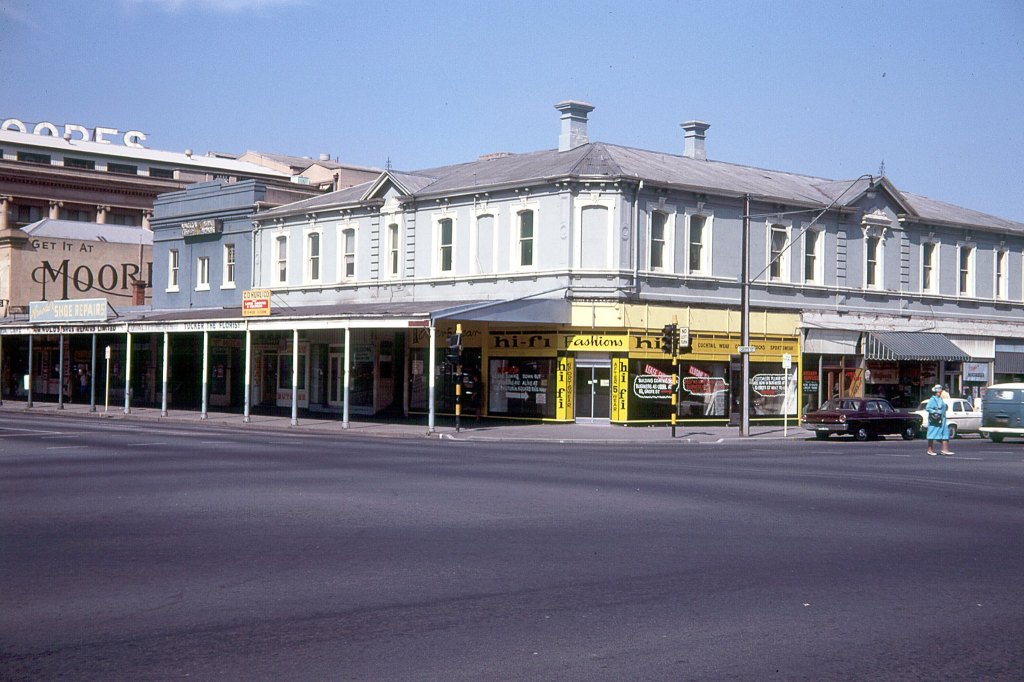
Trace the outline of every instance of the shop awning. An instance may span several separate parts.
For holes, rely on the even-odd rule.
[[[1024,374],[1024,353],[1014,352],[1004,352],[996,350],[995,357],[994,372],[1002,374]]]
[[[931,361],[968,361],[972,358],[963,351],[942,334],[921,332],[872,332],[866,336],[864,357],[869,360],[896,361],[914,360]]]

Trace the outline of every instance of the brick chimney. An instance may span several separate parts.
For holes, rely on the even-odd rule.
[[[133,279],[131,283],[132,306],[141,306],[145,305],[145,301],[146,283],[145,279]]]
[[[698,160],[707,160],[705,146],[705,134],[710,125],[702,121],[692,120],[681,124],[685,132],[684,147],[684,156]]]
[[[561,130],[558,149],[561,152],[568,151],[582,145],[589,143],[587,132],[587,119],[588,113],[594,110],[594,106],[580,101],[566,100],[555,105],[555,108],[561,112]]]

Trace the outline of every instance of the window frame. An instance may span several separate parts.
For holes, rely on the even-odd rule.
[[[401,236],[402,232],[400,222],[396,220],[387,223],[387,260],[386,275],[388,279],[400,279],[402,275],[401,260]]]
[[[648,269],[655,272],[663,272],[669,269],[667,256],[668,252],[669,215],[665,210],[655,209],[650,212],[648,218],[648,237],[647,241],[648,249]],[[656,226],[660,217],[661,237],[656,237]],[[660,262],[655,263],[656,259]]]
[[[455,229],[456,224],[454,216],[444,215],[435,219],[435,258],[434,262],[435,274],[441,276],[447,276],[455,274],[455,258],[456,254],[455,247],[456,240]],[[449,241],[444,241],[446,229],[449,231]],[[447,258],[447,267],[445,267]]]
[[[195,291],[208,291],[210,288],[210,259],[208,255],[199,255],[196,259],[196,274]]]
[[[272,264],[273,270],[273,283],[280,285],[286,285],[288,280],[289,260],[289,236],[286,234],[279,234],[274,237],[273,245],[274,251]]]
[[[970,298],[976,296],[976,255],[977,249],[976,245],[968,243],[960,243],[957,248],[957,296]],[[967,256],[966,267],[965,269],[964,255],[966,251]]]
[[[320,284],[323,279],[323,234],[320,228],[305,230],[304,239],[304,259],[304,284]]]
[[[699,276],[711,276],[711,238],[713,217],[710,213],[702,212],[688,213],[686,220],[686,266],[688,274]],[[702,220],[699,243],[693,239],[694,218]],[[696,243],[700,248],[698,268],[693,268],[693,248]]]
[[[168,280],[166,290],[168,293],[180,291],[179,276],[180,278],[180,253],[178,249],[168,249]]]
[[[352,225],[347,225],[340,230],[339,250],[339,281],[350,281],[356,279],[357,228]]]
[[[920,287],[921,293],[928,294],[935,294],[939,293],[939,274],[938,272],[940,260],[938,256],[940,251],[940,243],[935,241],[923,241],[921,247]],[[926,273],[927,273],[928,284],[926,287]],[[928,258],[928,251],[930,249],[930,258]]]
[[[804,285],[824,285],[824,266],[822,258],[823,245],[825,240],[825,229],[812,226],[804,230],[802,241],[803,245],[802,271],[801,276]],[[808,251],[808,238],[813,235],[814,242],[812,250]],[[812,258],[811,265],[811,272],[809,276],[807,271],[808,257]]]
[[[766,281],[773,283],[791,283],[791,271],[789,259],[792,224],[777,222],[773,223],[769,222],[767,226],[767,239],[766,243],[767,261],[765,271]],[[785,238],[777,258],[773,258],[774,248],[774,237],[775,233],[782,233]],[[776,263],[778,267],[778,275],[773,275],[773,270]]]
[[[881,235],[873,234],[865,234],[863,243],[864,249],[863,288],[871,290],[884,290],[884,240]]]
[[[223,245],[222,258],[222,278],[221,289],[232,289],[236,288],[236,267],[237,263],[236,258],[237,257],[236,246],[234,243],[226,243]]]
[[[993,298],[998,301],[1008,301],[1010,297],[1009,282],[1009,252],[1007,248],[995,248],[993,255]]]
[[[516,220],[516,230],[515,234],[516,242],[516,269],[521,270],[529,270],[536,269],[537,254],[536,247],[537,209],[530,207],[524,207],[515,212]],[[524,227],[524,219],[526,215],[530,215],[530,235],[526,238],[523,233]],[[524,263],[523,250],[526,245],[529,245],[530,263]]]

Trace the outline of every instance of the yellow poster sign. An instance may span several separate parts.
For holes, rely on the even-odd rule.
[[[626,422],[628,418],[628,402],[630,381],[628,360],[624,358],[613,358],[611,372],[611,422]]]
[[[575,359],[571,356],[558,357],[556,393],[557,397],[555,419],[562,421],[570,421],[574,419],[575,367]]]

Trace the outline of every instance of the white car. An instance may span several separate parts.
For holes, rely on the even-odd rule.
[[[947,409],[946,415],[950,433],[950,438],[956,438],[958,434],[975,433],[980,433],[982,412],[974,408],[967,400],[960,398],[952,398],[945,401]],[[921,432],[925,433],[927,429],[928,415],[926,408],[928,400],[920,402],[919,409],[913,412],[922,418]]]

